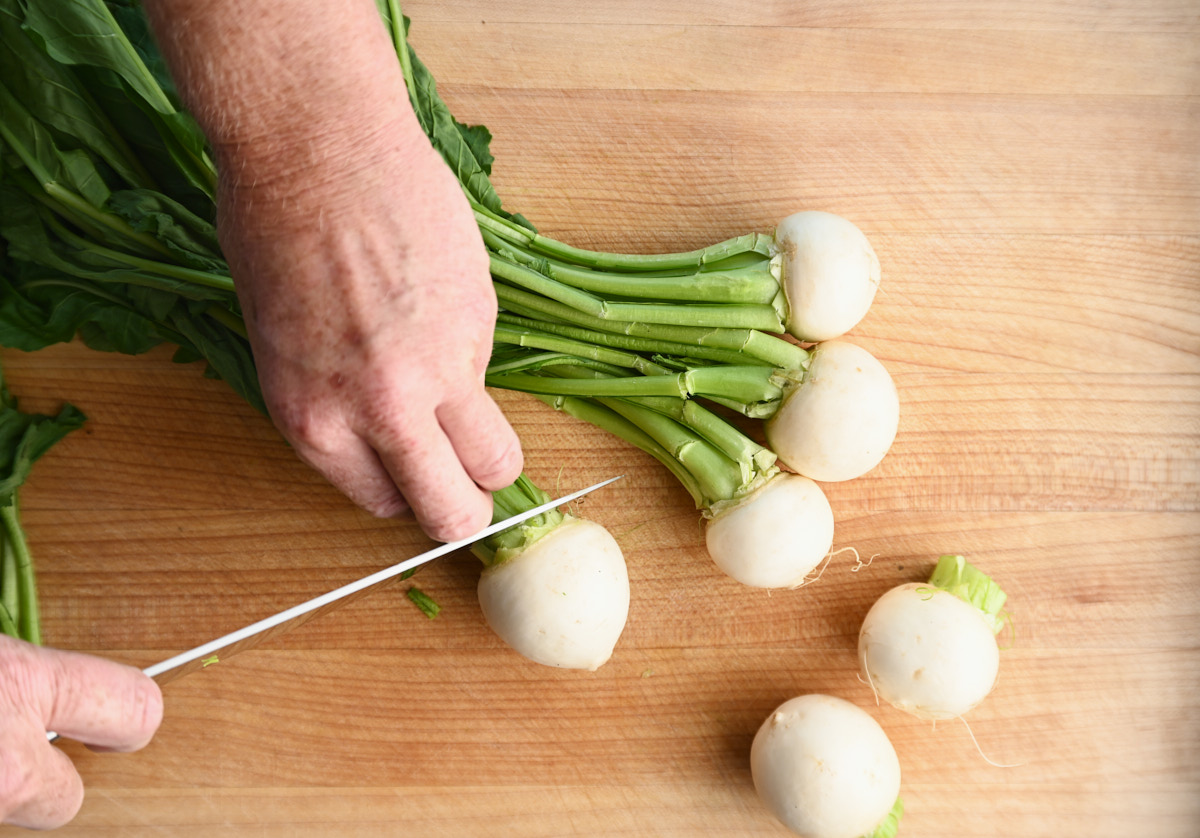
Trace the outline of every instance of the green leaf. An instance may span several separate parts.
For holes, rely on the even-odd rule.
[[[132,189],[113,193],[106,208],[124,219],[136,230],[151,234],[189,267],[228,276],[229,268],[221,253],[215,226],[192,212],[180,203],[157,191],[142,189]]]
[[[40,184],[58,183],[69,187],[97,208],[103,207],[109,196],[110,190],[90,157],[80,149],[65,150],[59,147],[46,127],[18,101],[6,85],[0,83],[0,137]]]
[[[173,113],[176,108],[102,0],[72,0],[68,2],[49,0],[25,0],[25,27],[40,43],[47,54],[60,63],[71,65],[81,64],[106,68],[120,75],[135,93],[162,114]]]
[[[439,94],[432,74],[419,59],[406,38],[410,21],[404,17],[402,27],[395,27],[386,0],[380,0],[380,6],[386,23],[392,32],[409,87],[410,98],[419,122],[434,147],[441,155],[471,199],[492,212],[533,229],[523,217],[509,213],[502,208],[501,201],[489,178],[494,160],[490,150],[491,133],[484,126],[468,126],[457,121]]]
[[[24,22],[25,29],[50,57],[64,64],[93,67],[117,75],[139,101],[138,105],[152,119],[164,145],[172,158],[191,183],[210,196],[215,192],[216,173],[207,154],[207,143],[195,120],[180,110],[102,0],[73,0],[69,3],[50,0],[24,0],[26,8]]]
[[[0,7],[0,81],[27,110],[36,114],[55,135],[56,141],[65,148],[84,148],[100,158],[131,186],[153,187],[152,179],[104,112],[69,68],[51,59],[41,51],[19,25],[20,11],[15,2],[4,2]]]
[[[11,505],[15,491],[26,481],[34,462],[42,456],[57,442],[71,431],[81,426],[87,417],[71,404],[64,405],[56,416],[23,413],[19,410],[17,401],[4,382],[0,379],[0,506]]]
[[[213,375],[224,380],[244,399],[265,415],[267,410],[260,386],[252,353],[247,340],[216,319],[206,314],[210,304],[195,302],[173,308],[169,321],[171,325],[207,363]]]

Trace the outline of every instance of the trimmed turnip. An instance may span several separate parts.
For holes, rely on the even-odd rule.
[[[899,799],[900,767],[896,753],[883,729],[868,713],[848,701],[827,695],[809,694],[785,701],[763,722],[753,741],[750,757],[753,782],[762,801],[775,817],[802,838],[889,838],[897,833],[902,806]]]
[[[861,673],[880,697],[901,710],[923,719],[938,720],[959,717],[976,707],[991,691],[998,675],[999,651],[995,636],[1005,623],[1000,611],[1006,596],[994,582],[967,563],[962,556],[943,556],[928,583],[908,583],[889,590],[871,607],[861,627],[858,648]]]

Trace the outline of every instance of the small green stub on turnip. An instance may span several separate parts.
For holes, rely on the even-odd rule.
[[[880,824],[861,838],[895,838],[899,833],[899,826],[904,810],[903,800],[898,797],[889,813]]]
[[[979,609],[995,633],[1000,633],[1008,617],[1002,610],[1008,596],[992,579],[967,562],[962,555],[942,555],[929,579],[929,585],[951,593]]]

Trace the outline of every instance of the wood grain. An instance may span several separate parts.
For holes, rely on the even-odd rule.
[[[683,490],[650,458],[525,396],[496,394],[524,442],[529,474],[551,491],[625,472],[620,490],[592,495],[581,510],[613,531],[629,560],[633,599],[628,627],[611,662],[594,674],[556,672],[521,660],[487,631],[473,599],[479,563],[462,553],[260,648],[168,686],[166,723],[150,747],[137,755],[98,755],[66,742],[90,792],[67,836],[783,836],[756,799],[746,763],[752,733],[774,705],[802,691],[834,692],[868,708],[891,735],[903,763],[906,837],[1085,836],[1191,838],[1200,827],[1200,264],[1200,10],[1186,0],[936,3],[920,0],[678,3],[412,0],[413,39],[458,117],[493,130],[498,191],[546,232],[583,246],[634,251],[689,248],[771,224],[798,208],[822,208],[853,218],[869,235],[885,268],[881,296],[853,337],[885,361],[902,393],[901,431],[887,460],[862,480],[826,486],[837,520],[834,555],[816,583],[789,592],[748,591],[722,575],[704,555],[699,517]],[[10,384],[26,408],[48,410],[69,398],[90,420],[40,462],[23,496],[50,643],[144,665],[424,549],[429,543],[410,520],[378,521],[358,511],[294,458],[269,424],[196,366],[173,365],[167,350],[127,359],[71,345],[2,357]],[[856,630],[871,602],[891,585],[923,577],[940,552],[963,552],[1005,585],[1014,618],[996,691],[962,723],[923,724],[875,702],[855,673]],[[444,607],[427,621],[403,595],[415,583]]]

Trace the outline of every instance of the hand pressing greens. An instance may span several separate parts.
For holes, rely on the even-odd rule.
[[[0,271],[0,344],[31,350],[78,337],[94,348],[138,354],[166,341],[178,346],[177,361],[206,360],[209,371],[276,420],[302,456],[327,470],[327,476],[363,505],[383,513],[399,508],[398,483],[435,536],[474,526],[481,509],[438,499],[470,492],[445,462],[461,463],[472,482],[499,490],[479,497],[497,521],[550,499],[525,478],[501,488],[519,469],[518,446],[502,444],[506,425],[482,389],[496,304],[471,203],[511,223],[524,223],[503,210],[489,180],[488,132],[457,123],[436,92],[433,79],[404,43],[404,21],[394,4],[339,9],[319,27],[299,27],[324,50],[335,46],[327,22],[351,18],[372,28],[348,50],[378,50],[391,63],[362,88],[302,103],[335,111],[285,113],[263,101],[237,125],[226,125],[200,108],[200,120],[218,140],[211,154],[197,123],[182,108],[137,6],[99,1],[0,0],[0,50],[24,59],[0,66],[0,199],[0,237],[8,249]],[[493,581],[524,572],[521,556],[575,518],[555,512],[475,546]],[[510,585],[505,604],[532,626],[528,636],[574,632],[594,644],[588,625],[539,605],[547,586]],[[615,611],[603,621],[610,651],[624,625],[628,588],[620,551],[603,557],[613,569]],[[606,656],[548,654],[517,646],[522,653],[557,666],[598,666]],[[361,98],[368,90],[389,100],[368,115]],[[264,130],[279,159],[250,147]],[[219,235],[213,185],[219,182],[224,215]],[[415,284],[418,276],[457,276],[457,282]],[[308,116],[326,126],[345,118],[332,134],[314,132]],[[218,81],[189,78],[188,60],[180,60],[183,85]],[[503,611],[490,610],[489,621],[509,626]],[[355,156],[336,154],[349,135]],[[304,54],[320,70],[330,57]],[[394,203],[401,193],[410,193],[411,206]],[[412,114],[397,108],[408,98]]]

